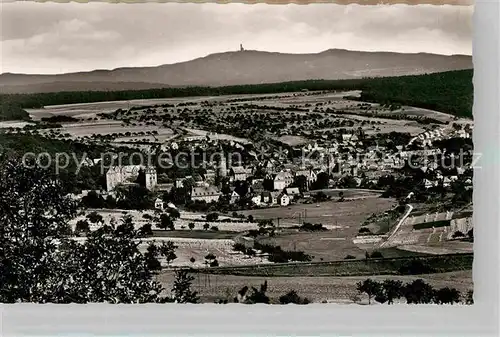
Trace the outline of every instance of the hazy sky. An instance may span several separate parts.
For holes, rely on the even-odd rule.
[[[70,3],[66,4],[23,2],[3,3],[0,15],[2,20],[0,49],[2,56],[0,72],[31,73],[57,73],[134,66],[150,66],[185,61],[213,53],[239,49],[240,42],[247,49],[295,53],[312,53],[334,48],[369,51],[424,52],[443,54],[472,54],[472,6],[387,5],[375,6],[316,4],[318,5],[251,5],[235,4],[227,5],[205,4],[144,4]]]

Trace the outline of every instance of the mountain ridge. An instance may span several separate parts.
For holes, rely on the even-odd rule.
[[[223,52],[211,54],[191,60],[177,63],[143,67],[121,67],[109,70],[105,69],[58,74],[29,74],[7,73],[0,74],[0,92],[5,93],[19,93],[78,90],[115,90],[146,89],[149,84],[153,88],[163,87],[202,86],[215,86],[253,84],[319,79],[329,80],[408,75],[414,75],[472,68],[472,57],[465,55],[443,55],[427,53],[406,53],[353,51],[342,49],[329,49],[318,53],[297,54],[252,50]]]

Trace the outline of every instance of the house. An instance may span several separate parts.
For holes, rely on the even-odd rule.
[[[280,191],[292,184],[294,179],[292,173],[288,172],[283,172],[283,171],[278,173],[274,176],[273,183],[273,188],[274,190],[278,190]]]
[[[190,176],[187,176],[183,178],[177,178],[175,182],[175,187],[178,188],[182,188],[183,186],[183,181],[186,179],[191,179],[194,177]]]
[[[197,186],[192,188],[191,193],[191,199],[194,201],[205,201],[206,203],[217,202],[222,194],[222,193],[212,186]]]
[[[290,187],[285,189],[286,194],[291,197],[300,196],[300,191],[298,187]]]
[[[252,184],[250,187],[251,192],[254,193],[259,194],[265,190],[263,185],[264,179],[254,179],[252,180]]]
[[[280,206],[288,206],[290,203],[290,198],[286,193],[282,193],[278,196],[277,200]]]
[[[214,183],[216,179],[217,173],[216,174],[215,170],[210,170],[210,169],[206,171],[206,172],[203,176],[204,181]]]
[[[271,196],[271,205],[277,204],[279,201],[279,197],[282,192],[276,191],[272,191],[274,192],[270,192]]]
[[[157,198],[154,203],[155,210],[156,209],[163,210],[164,208],[164,204],[163,200],[162,200],[159,198]]]
[[[239,166],[235,166],[237,167],[231,167],[230,171],[229,172],[230,181],[244,181],[246,180],[249,175],[250,177],[251,172],[243,167]]]
[[[435,183],[427,179],[424,179],[424,185],[426,189],[430,188],[436,185],[435,184]]]
[[[262,196],[260,195],[256,195],[251,198],[252,203],[257,206],[260,206],[262,201]]]
[[[157,184],[157,191],[162,192],[166,192],[168,193],[173,189],[174,185],[173,183],[164,183],[162,184]]]
[[[230,196],[230,198],[229,203],[232,204],[236,203],[240,198],[240,196],[237,192],[233,190]]]
[[[277,192],[273,192],[265,191],[261,193],[261,202],[269,205],[273,205],[277,203],[279,194],[281,193]]]
[[[156,169],[150,166],[146,167],[141,165],[127,165],[123,166],[114,166],[110,167],[106,173],[106,187],[108,192],[113,190],[116,186],[126,184],[131,184],[138,183],[138,178],[144,173],[143,179],[144,179],[143,183],[145,188],[151,190],[155,188],[157,184],[157,176]]]
[[[303,176],[306,178],[307,184],[306,188],[309,189],[312,184],[317,180],[317,174],[312,170],[299,170],[295,172],[295,177]]]

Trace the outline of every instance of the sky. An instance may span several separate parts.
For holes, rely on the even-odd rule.
[[[17,2],[2,3],[1,12],[0,73],[50,74],[124,67],[152,66],[181,62],[219,52],[238,50],[241,42],[245,49],[290,53],[314,53],[334,48],[365,51],[422,52],[441,54],[472,54],[472,6],[392,5],[367,6],[326,4],[302,5],[187,4],[173,3],[114,4],[104,3],[50,3]]]

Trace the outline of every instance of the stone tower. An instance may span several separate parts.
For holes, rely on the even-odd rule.
[[[227,163],[224,152],[221,149],[220,155],[220,159],[218,169],[218,173],[219,177],[226,177],[227,175]]]
[[[156,188],[157,182],[157,173],[155,168],[153,167],[146,167],[145,172],[145,186],[148,190],[152,190]]]

